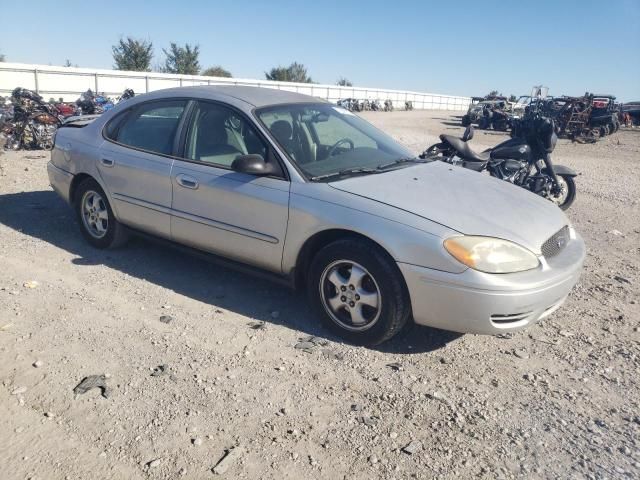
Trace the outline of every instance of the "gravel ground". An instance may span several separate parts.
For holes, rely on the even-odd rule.
[[[638,478],[640,474],[640,305],[640,130],[622,131],[591,146],[561,142],[553,157],[580,172],[577,200],[568,215],[585,238],[589,250],[583,277],[563,308],[523,333],[498,337],[459,335],[417,326],[375,350],[347,345],[320,329],[301,295],[273,284],[202,262],[196,258],[137,238],[121,250],[97,251],[82,240],[70,210],[49,188],[46,173],[47,152],[8,152],[0,156],[0,425],[0,465],[5,479],[164,478],[368,479],[441,478]],[[436,141],[438,133],[463,131],[449,112],[363,113],[367,118],[418,152]],[[74,387],[86,376],[105,374],[107,389],[74,394]],[[503,135],[479,131],[472,143],[478,148],[498,143]]]

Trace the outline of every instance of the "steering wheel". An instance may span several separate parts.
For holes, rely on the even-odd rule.
[[[343,138],[338,141],[329,149],[328,156],[329,157],[333,156],[334,153],[339,146],[344,143],[348,143],[352,151],[355,147],[354,143],[351,139],[347,138]]]

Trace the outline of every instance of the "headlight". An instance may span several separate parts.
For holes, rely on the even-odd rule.
[[[460,236],[448,238],[444,242],[444,247],[452,256],[465,265],[476,270],[488,273],[513,273],[533,269],[539,265],[539,261],[535,254],[523,247],[510,241],[490,237],[472,236]]]

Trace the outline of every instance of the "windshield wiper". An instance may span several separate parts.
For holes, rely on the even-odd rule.
[[[376,170],[385,170],[391,167],[402,164],[407,163],[428,163],[428,161],[417,157],[404,157],[406,158],[401,158],[385,164],[379,165]]]
[[[371,174],[380,173],[380,169],[376,168],[359,167],[357,168],[344,169],[339,171],[316,176],[313,176],[309,178],[312,181],[316,181],[329,178],[334,177],[344,176],[354,174]]]

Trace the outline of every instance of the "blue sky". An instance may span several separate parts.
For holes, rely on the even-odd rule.
[[[526,94],[534,84],[548,85],[552,94],[612,93],[626,101],[640,99],[640,0],[483,1],[340,1],[306,0],[164,1],[142,2],[113,0],[96,9],[94,3],[71,1],[56,2],[33,0],[22,6],[21,20],[10,14],[3,23],[0,50],[8,61],[62,65],[67,58],[82,67],[112,68],[111,46],[123,35],[153,40],[156,56],[153,63],[162,63],[162,49],[171,42],[200,44],[202,67],[220,64],[238,77],[263,78],[265,69],[297,61],[305,64],[315,82],[333,83],[342,75],[357,85],[460,95],[478,95],[496,89],[506,94]]]

